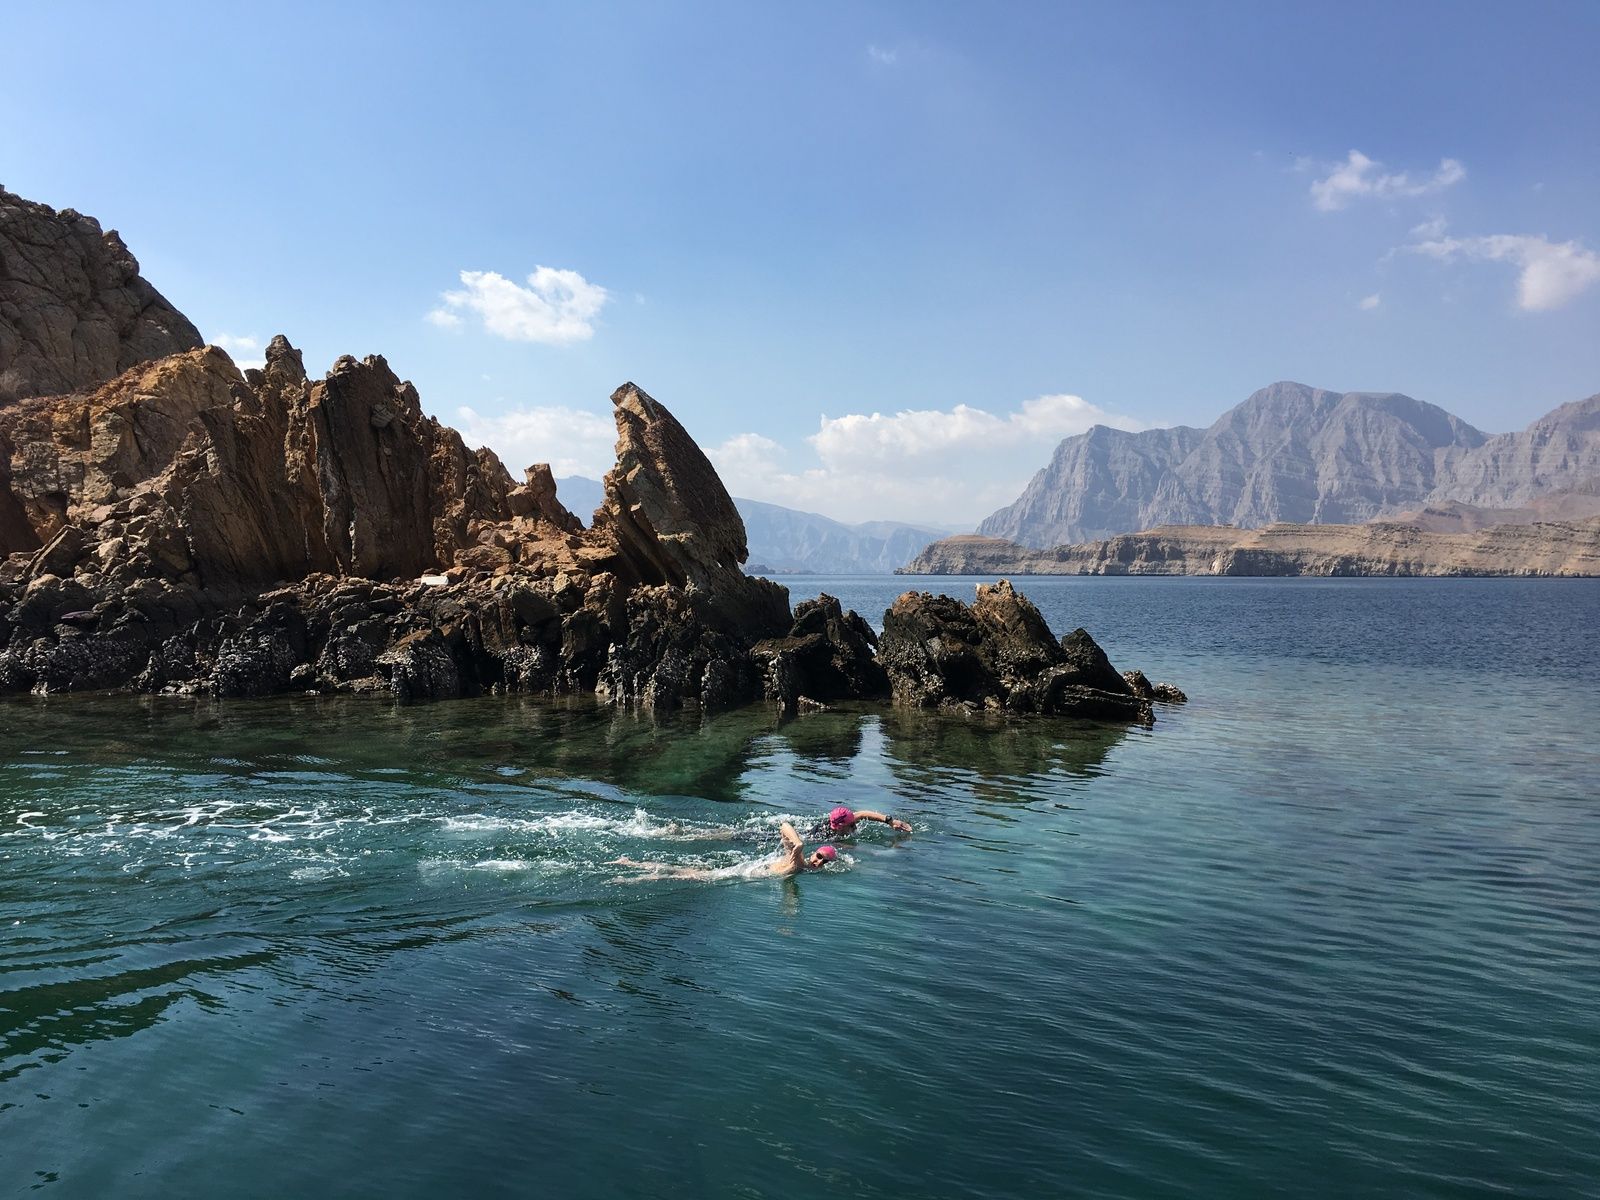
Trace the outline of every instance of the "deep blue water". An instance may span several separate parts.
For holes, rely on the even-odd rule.
[[[1600,1153],[1600,581],[1035,579],[1022,582],[1059,633],[1086,625],[1119,665],[1180,683],[1193,697],[1145,731],[1046,721],[980,723],[864,709],[780,721],[764,710],[659,721],[584,704],[492,698],[417,708],[311,698],[225,703],[63,696],[0,705],[0,1192],[71,1196],[1492,1196],[1595,1196]],[[734,869],[765,855],[783,818],[809,821],[839,801],[906,817],[917,832],[842,841],[843,866],[797,880],[660,878],[607,864],[616,856]],[[825,587],[873,618],[908,585],[971,596],[970,579],[785,579],[797,600]]]

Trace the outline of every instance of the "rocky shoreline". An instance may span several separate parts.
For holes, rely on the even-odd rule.
[[[249,697],[291,692],[388,694],[405,703],[497,692],[595,695],[622,704],[723,708],[767,699],[786,711],[848,699],[879,699],[919,708],[1053,714],[1148,723],[1152,701],[1182,697],[1115,671],[1084,630],[1057,641],[1033,605],[1004,582],[979,589],[976,603],[907,592],[885,616],[883,636],[826,594],[791,609],[786,588],[740,569],[748,557],[744,524],[710,462],[669,410],[630,382],[611,395],[618,436],[616,466],[604,478],[604,501],[587,528],[560,503],[549,467],[535,464],[517,484],[491,450],[469,450],[457,433],[424,414],[418,393],[379,357],[341,358],[315,382],[286,338],[272,339],[263,369],[242,373],[144,282],[121,240],[79,215],[0,195],[0,456],[0,694],[100,690]]]
[[[1246,531],[1229,526],[1167,526],[1093,542],[1038,550],[998,538],[966,534],[933,542],[897,574],[954,575],[1166,575],[1448,577],[1600,577],[1600,516],[1581,520],[1498,525],[1462,533],[1435,532],[1416,523],[1380,521],[1364,525],[1274,525]]]

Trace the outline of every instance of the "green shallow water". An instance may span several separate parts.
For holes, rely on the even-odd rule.
[[[1086,624],[1118,662],[1182,684],[1194,698],[1145,731],[1053,722],[973,723],[862,708],[779,722],[765,710],[658,720],[590,705],[490,698],[419,708],[308,698],[229,703],[77,696],[0,703],[0,1191],[72,1195],[1026,1196],[1585,1195],[1600,1176],[1600,650],[1600,587],[1591,582],[1027,580],[1056,630]],[[873,831],[840,843],[843,866],[796,880],[639,878],[607,863],[618,855],[733,869],[767,855],[783,818],[809,822],[837,802],[892,811],[918,826],[909,839]],[[797,598],[824,588],[873,614],[909,582],[969,596],[970,581],[788,580]]]

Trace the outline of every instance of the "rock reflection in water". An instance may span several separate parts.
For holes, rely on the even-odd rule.
[[[1133,727],[1061,719],[978,717],[955,719],[935,713],[899,709],[878,718],[887,746],[890,767],[910,798],[935,799],[948,796],[954,774],[982,800],[1023,804],[1037,799],[1040,782],[1058,776],[1085,779],[1101,774],[1109,753],[1129,735],[1149,736]]]

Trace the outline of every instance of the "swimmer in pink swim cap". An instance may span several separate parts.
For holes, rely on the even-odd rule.
[[[828,827],[830,832],[837,835],[850,834],[855,832],[858,824],[863,821],[879,822],[887,825],[896,832],[911,833],[913,829],[909,823],[877,811],[867,810],[854,810],[842,805],[833,809],[828,816]]]
[[[821,845],[808,856],[804,851],[804,841],[790,823],[784,821],[780,830],[784,848],[767,865],[767,869],[778,876],[790,876],[806,870],[817,870],[823,868],[837,861],[837,852],[832,845]],[[714,869],[674,866],[670,864],[638,861],[620,856],[613,864],[654,872],[659,876],[670,878],[712,879],[720,877]]]

